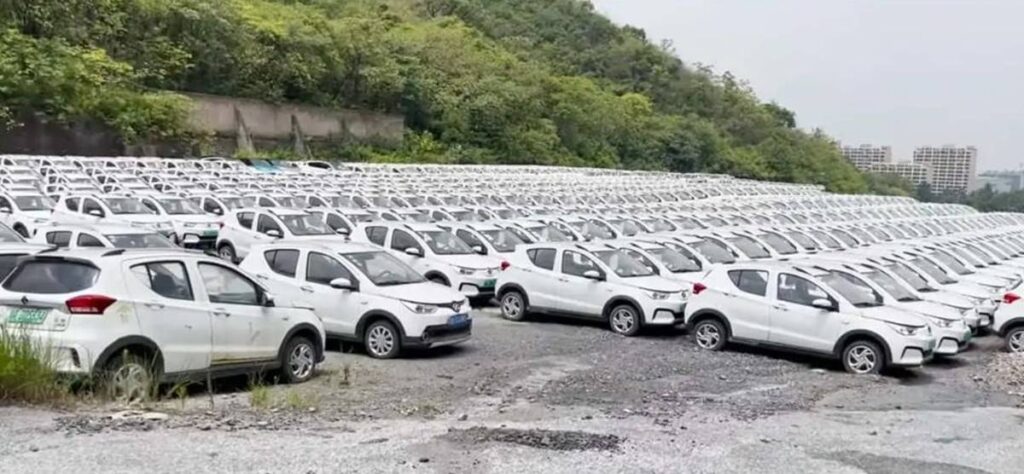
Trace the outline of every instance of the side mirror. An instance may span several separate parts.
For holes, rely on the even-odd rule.
[[[478,254],[483,255],[487,255],[487,250],[481,245],[474,245],[473,247],[472,245],[472,250]]]
[[[222,209],[218,208],[214,208],[212,211],[212,214],[220,216],[224,214],[224,212]]]
[[[332,288],[342,290],[357,291],[359,287],[347,278],[337,278],[330,281],[329,284]]]
[[[336,233],[340,235],[346,235],[346,236],[350,234],[350,231],[343,228],[339,228],[335,230]]]
[[[835,305],[828,299],[820,298],[812,301],[811,304],[813,307],[829,311],[835,311],[836,309]]]
[[[418,257],[422,256],[422,251],[419,249],[414,247],[410,247],[405,249],[405,253],[412,256],[416,256]]]
[[[281,231],[280,231],[276,229],[270,229],[265,232],[265,235],[267,235],[271,237],[278,238],[282,237]]]
[[[604,280],[603,276],[599,271],[595,270],[586,270],[582,275],[583,277],[588,279],[600,281]]]
[[[269,293],[263,293],[262,298],[262,306],[267,307],[275,307],[275,299],[273,295]]]
[[[88,211],[88,214],[97,217],[102,217],[104,216],[102,211],[98,209],[95,209]]]
[[[8,214],[12,213],[12,212],[11,208],[7,207],[0,207],[0,213]]]

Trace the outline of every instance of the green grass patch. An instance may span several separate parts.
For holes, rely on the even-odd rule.
[[[58,403],[66,401],[70,394],[70,388],[67,382],[61,379],[53,368],[53,362],[56,355],[53,351],[36,343],[27,335],[0,328],[0,403]]]

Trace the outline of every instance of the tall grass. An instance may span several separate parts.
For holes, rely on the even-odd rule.
[[[53,364],[55,355],[53,351],[34,342],[29,336],[0,327],[0,403],[48,403],[65,401],[70,392],[68,385],[58,377]]]

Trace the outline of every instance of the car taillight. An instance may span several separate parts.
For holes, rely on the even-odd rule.
[[[67,300],[65,304],[70,314],[95,314],[99,315],[103,314],[106,309],[118,300],[107,296],[99,295],[80,295]]]
[[[708,288],[703,284],[698,282],[693,284],[693,289],[692,287],[693,293],[694,295],[698,295]]]
[[[501,272],[507,269],[511,266],[510,262],[506,261],[502,261],[500,265]]]
[[[1011,304],[1020,299],[1021,297],[1015,294],[1015,293],[1009,292],[1011,293],[1006,293],[1003,298],[1003,302],[1006,304]]]

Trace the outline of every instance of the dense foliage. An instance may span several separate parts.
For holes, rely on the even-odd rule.
[[[0,0],[0,26],[4,33],[0,53],[0,105],[9,112],[29,107],[62,118],[88,117],[103,120],[136,137],[181,135],[180,105],[173,95],[144,92],[151,90],[191,91],[330,106],[361,107],[404,113],[411,133],[398,150],[363,149],[365,158],[408,161],[562,164],[731,173],[738,176],[824,184],[835,191],[867,191],[864,177],[843,160],[828,136],[798,130],[794,114],[778,105],[759,101],[746,85],[729,75],[683,64],[669,45],[653,45],[639,28],[616,26],[581,0]],[[47,61],[25,61],[43,51]]]

